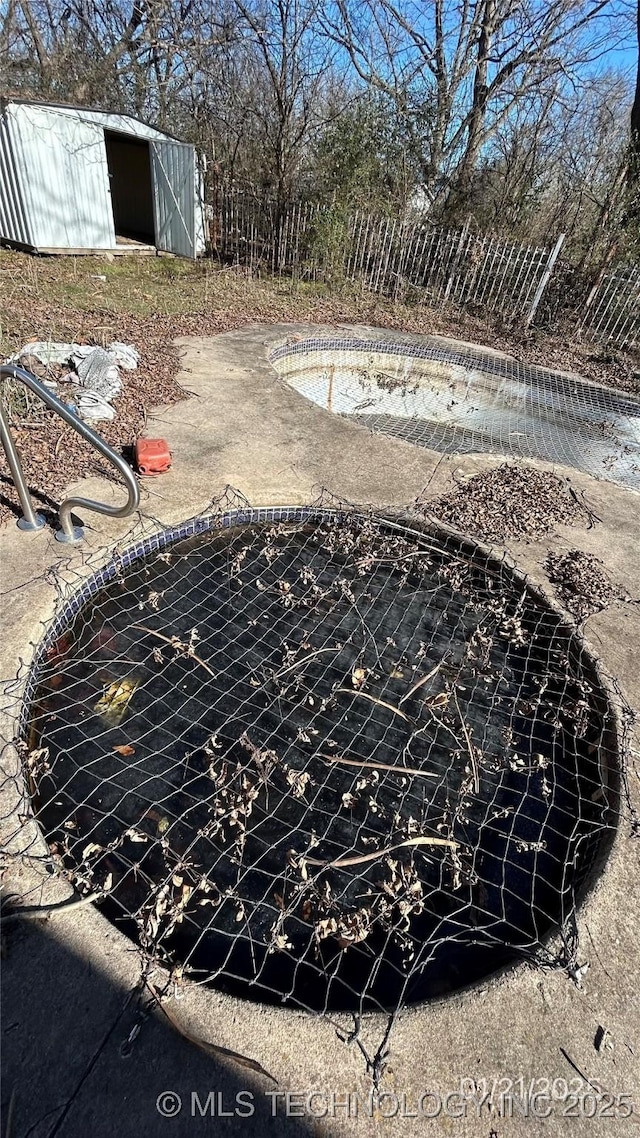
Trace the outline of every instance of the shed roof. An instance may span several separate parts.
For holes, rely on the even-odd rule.
[[[45,108],[66,113],[75,113],[80,117],[96,122],[102,121],[104,126],[110,129],[119,129],[114,120],[121,120],[120,127],[124,133],[133,133],[145,137],[162,137],[171,139],[175,141],[181,141],[177,136],[165,130],[156,127],[136,115],[125,112],[105,110],[104,108],[91,107],[59,101],[53,101],[31,97],[5,95],[0,97],[0,111],[13,104]],[[135,123],[143,131],[127,129],[127,123]]]

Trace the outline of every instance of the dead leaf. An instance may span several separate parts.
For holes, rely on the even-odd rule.
[[[122,745],[117,745],[113,746],[112,750],[118,753],[124,757],[128,757],[135,754],[135,749],[132,745],[124,744]]]
[[[116,726],[120,724],[126,713],[132,698],[139,684],[139,679],[126,678],[121,681],[115,681],[108,685],[94,707],[94,711],[110,726]]]
[[[425,701],[425,707],[432,708],[438,708],[447,707],[449,700],[449,696],[447,692],[442,692],[432,697],[428,697]]]

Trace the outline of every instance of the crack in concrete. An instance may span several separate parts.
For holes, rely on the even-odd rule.
[[[127,995],[126,999],[113,1023],[107,1031],[78,1082],[76,1087],[64,1106],[62,1112],[53,1127],[46,1138],[54,1138],[60,1131],[60,1127],[67,1117],[84,1084],[90,1075],[106,1046],[122,1019],[137,989],[133,988]]]

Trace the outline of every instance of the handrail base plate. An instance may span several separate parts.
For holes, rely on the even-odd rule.
[[[46,524],[46,519],[40,514],[36,513],[34,516],[34,522],[29,521],[26,517],[21,517],[16,523],[18,528],[23,531],[36,531],[42,529]]]
[[[54,536],[56,541],[66,544],[73,544],[81,542],[84,537],[84,528],[75,525],[71,534],[68,534],[62,529],[57,530]]]

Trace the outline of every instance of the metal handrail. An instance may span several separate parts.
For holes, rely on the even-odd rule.
[[[59,510],[60,529],[54,535],[59,542],[74,543],[83,539],[83,529],[72,524],[71,511],[75,508],[86,509],[112,517],[125,517],[137,509],[140,499],[139,485],[129,465],[107,443],[79,418],[28,370],[11,364],[2,364],[0,368],[0,378],[12,378],[21,382],[27,387],[117,469],[123,479],[128,495],[126,503],[122,506],[115,507],[91,499],[80,497],[68,497],[61,504]],[[30,530],[41,529],[46,520],[34,511],[16,448],[10,432],[0,391],[0,438],[22,506],[23,516],[18,523],[21,529]]]

